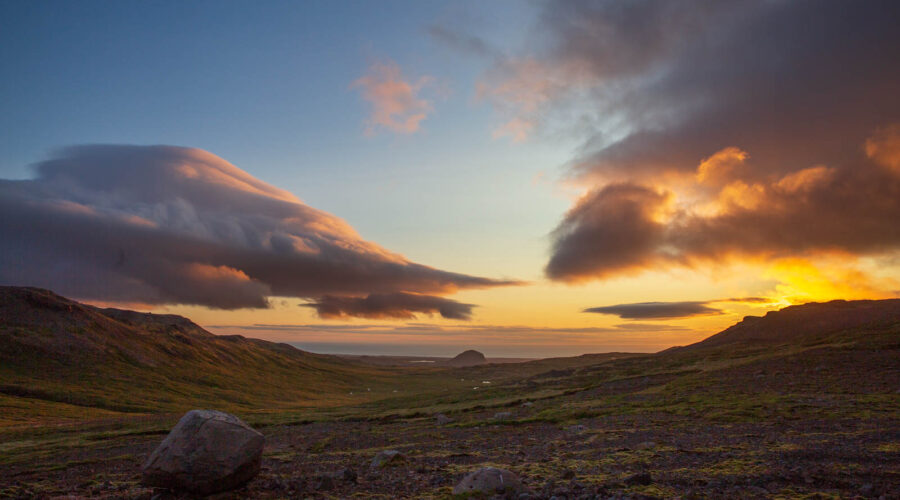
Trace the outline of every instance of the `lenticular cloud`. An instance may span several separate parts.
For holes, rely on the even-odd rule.
[[[449,272],[418,264],[361,238],[345,221],[307,205],[290,193],[260,181],[217,156],[202,150],[168,146],[89,145],[64,149],[53,158],[36,165],[36,179],[0,181],[0,282],[45,287],[81,299],[123,302],[196,304],[219,308],[266,307],[268,296],[290,296],[313,299],[325,296],[365,297],[371,294],[405,297],[404,293],[441,295],[465,288],[505,285],[509,282]]]

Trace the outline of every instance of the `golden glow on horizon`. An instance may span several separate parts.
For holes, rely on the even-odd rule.
[[[761,315],[768,311],[806,302],[840,299],[876,299],[893,297],[900,286],[900,276],[873,277],[873,271],[881,268],[876,260],[861,260],[849,255],[829,254],[814,259],[788,258],[771,261],[750,261],[695,270],[683,269],[575,286],[538,281],[529,286],[463,291],[449,298],[478,305],[471,323],[422,315],[411,321],[395,322],[358,319],[321,320],[298,298],[272,298],[270,309],[222,311],[203,307],[173,306],[158,308],[157,312],[181,314],[204,326],[227,325],[323,325],[322,330],[213,329],[215,333],[229,334],[238,333],[274,341],[309,343],[444,346],[489,346],[501,353],[505,344],[539,350],[542,344],[553,352],[602,352],[630,346],[634,351],[655,351],[700,340],[725,328],[749,315]],[[615,316],[580,312],[583,308],[621,303],[676,300],[681,301],[707,301],[723,314],[663,320],[625,320]],[[757,297],[769,300],[762,302],[716,301],[744,297]],[[330,329],[335,326],[364,328],[363,332]],[[422,325],[433,325],[434,331],[416,332]],[[636,329],[616,329],[618,325],[637,325]],[[566,331],[592,328],[609,329],[604,331]],[[651,325],[645,331],[639,325]]]

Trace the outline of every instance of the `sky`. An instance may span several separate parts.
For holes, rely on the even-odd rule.
[[[900,81],[900,5],[895,2],[792,1],[340,2],[148,1],[29,2],[1,0],[0,16],[0,284],[39,286],[94,304],[185,315],[215,333],[245,335],[289,343],[315,352],[447,356],[472,347],[494,357],[544,357],[615,351],[651,352],[700,340],[750,315],[812,301],[900,297]]]

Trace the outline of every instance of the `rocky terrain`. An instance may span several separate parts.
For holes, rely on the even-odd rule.
[[[454,498],[454,490],[469,475],[484,468],[505,469],[516,476],[524,490],[505,489],[501,498],[900,498],[900,300],[842,302],[797,306],[745,321],[701,343],[651,355],[613,354],[465,368],[397,369],[377,373],[398,386],[430,389],[381,392],[364,400],[301,408],[237,407],[230,410],[266,437],[259,472],[249,483],[215,498]],[[59,403],[32,396],[6,396],[0,411],[32,412],[33,426],[9,425],[0,431],[0,498],[191,498],[188,494],[143,485],[141,467],[184,412],[120,412],[52,424],[42,423],[34,408]],[[474,381],[493,381],[490,385],[474,386]]]

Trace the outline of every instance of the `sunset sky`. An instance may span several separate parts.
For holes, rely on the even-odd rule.
[[[1,0],[0,22],[0,284],[40,286],[89,303],[185,315],[215,333],[255,336],[327,353],[449,355],[474,347],[489,356],[540,357],[612,351],[651,351],[692,343],[749,316],[807,301],[900,297],[900,1],[799,1],[397,2],[271,1],[33,2]]]

